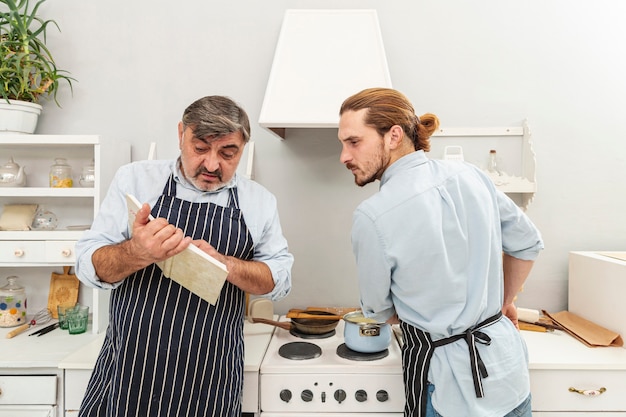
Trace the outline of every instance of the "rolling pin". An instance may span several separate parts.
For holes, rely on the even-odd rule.
[[[518,323],[520,330],[532,331],[541,332],[547,332],[547,330],[545,327],[521,321],[518,322]]]

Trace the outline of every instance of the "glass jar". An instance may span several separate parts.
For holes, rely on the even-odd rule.
[[[34,230],[55,230],[58,223],[58,219],[54,212],[47,210],[44,205],[40,205],[34,217],[31,227]]]
[[[8,284],[0,288],[0,327],[15,327],[27,323],[26,312],[26,296],[24,288],[20,286],[17,282],[19,278],[16,275],[7,277]]]
[[[82,187],[93,187],[95,182],[95,170],[94,163],[92,160],[91,164],[87,165],[83,167],[81,175],[79,179],[79,182]]]
[[[72,175],[72,171],[71,167],[67,162],[66,158],[55,158],[55,164],[51,166],[49,177],[50,187],[55,188],[71,188],[73,185]]]

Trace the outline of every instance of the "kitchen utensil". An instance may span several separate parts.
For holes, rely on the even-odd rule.
[[[34,336],[34,335],[38,336],[44,334],[45,334],[59,327],[59,322],[52,324],[31,333],[27,336]]]
[[[540,332],[547,332],[548,330],[546,327],[521,321],[518,322],[519,328],[521,330],[531,331]]]
[[[51,320],[51,312],[47,309],[42,309],[36,313],[29,323],[27,323],[13,330],[6,334],[6,338],[12,338],[17,335],[25,331],[31,327],[38,324],[44,324]]]
[[[287,318],[297,318],[319,320],[340,320],[344,317],[341,315],[336,315],[330,312],[315,310],[290,309],[286,315]]]
[[[57,306],[73,306],[77,303],[80,284],[80,282],[74,274],[70,274],[70,266],[63,266],[63,274],[53,273],[51,275],[50,287],[48,297],[48,308],[52,313],[53,318],[58,318],[58,313]]]
[[[293,318],[290,322],[286,321],[283,322],[254,317],[250,318],[253,323],[262,323],[285,329],[286,330],[294,330],[303,334],[314,335],[325,334],[335,329],[339,321],[337,320],[323,320],[315,319]]]
[[[391,325],[387,323],[379,323],[365,317],[361,311],[355,311],[342,316],[345,322],[344,331],[344,338],[347,347],[357,352],[366,353],[371,353],[383,351],[390,345],[392,333]]]
[[[342,316],[350,312],[356,311],[361,309],[358,307],[318,307],[312,306],[314,307],[307,307],[307,311],[313,310],[316,311],[323,311],[333,313],[334,315],[338,315]]]
[[[59,323],[55,323],[55,324],[48,326],[40,331],[37,335],[37,337],[44,335],[54,330],[59,327]]]

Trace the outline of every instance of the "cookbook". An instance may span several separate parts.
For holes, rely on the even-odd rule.
[[[165,277],[172,279],[187,289],[213,305],[215,304],[225,282],[228,272],[226,266],[221,262],[204,252],[192,244],[182,252],[156,264],[162,271]],[[126,198],[128,209],[128,223],[131,234],[136,214],[142,205],[132,194],[126,194]],[[155,219],[150,215],[150,220]]]

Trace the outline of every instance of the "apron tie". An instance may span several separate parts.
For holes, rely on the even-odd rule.
[[[477,398],[482,398],[484,394],[482,383],[482,379],[487,377],[488,373],[477,349],[477,344],[490,345],[491,339],[482,329],[500,320],[503,312],[499,311],[498,313],[459,334],[435,341],[431,340],[430,334],[410,325],[405,322],[401,322],[401,327],[404,335],[403,356],[403,362],[406,396],[405,415],[426,416],[426,396],[427,376],[432,356],[436,347],[446,345],[462,339],[466,341],[469,349],[470,363],[475,391]],[[411,378],[408,374],[409,369],[417,370],[419,375],[415,378]],[[409,385],[409,380],[414,384],[414,388]]]
[[[470,357],[470,363],[473,379],[476,397],[481,399],[484,395],[482,383],[482,379],[488,377],[488,373],[477,349],[477,342],[487,346],[491,344],[491,338],[480,330],[496,322],[501,319],[503,313],[499,313],[490,317],[477,325],[470,328],[463,333],[438,340],[433,342],[434,347],[442,346],[464,338],[468,346]]]

